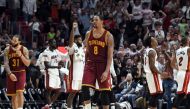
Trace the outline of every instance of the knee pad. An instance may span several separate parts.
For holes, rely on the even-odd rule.
[[[116,101],[115,95],[113,91],[108,92],[110,93],[109,97],[110,95],[110,103],[115,103]]]
[[[92,103],[97,104],[99,102],[100,98],[99,99],[100,92],[97,90],[96,90],[92,98]]]
[[[100,96],[101,104],[104,105],[109,105],[110,104],[110,100],[109,97],[110,91],[102,91],[100,92]]]
[[[83,100],[85,101],[90,100],[90,94],[89,87],[87,86],[82,86],[82,92]]]

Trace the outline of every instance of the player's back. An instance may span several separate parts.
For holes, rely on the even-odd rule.
[[[155,53],[157,52],[152,48],[148,48],[145,50],[144,57],[144,64],[143,68],[144,66],[144,71],[147,73],[152,73],[152,71],[150,69],[149,60],[149,56],[148,56],[150,51],[154,51]],[[157,54],[156,54],[155,59],[155,65],[156,67],[158,63],[157,62]]]
[[[179,48],[176,52],[176,58],[179,71],[180,70],[184,70],[185,72],[188,68],[189,60],[187,51],[189,47],[181,47],[183,48]]]
[[[88,53],[87,60],[93,61],[96,62],[108,62],[106,61],[107,59],[107,53],[108,47],[106,42],[107,32],[106,30],[105,30],[101,37],[97,38],[96,39],[93,35],[93,29],[90,33],[90,35],[88,41],[88,43],[87,41],[89,47],[88,48]]]
[[[25,70],[25,66],[20,57],[17,55],[16,50],[15,50],[10,46],[11,47],[7,48],[8,52],[7,56],[8,55],[9,62],[9,66],[11,71],[18,71]],[[20,50],[22,53],[23,55],[23,50],[24,48],[25,47],[21,46]]]

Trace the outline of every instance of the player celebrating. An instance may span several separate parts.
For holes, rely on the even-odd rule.
[[[24,91],[26,80],[26,73],[25,68],[30,65],[30,62],[28,53],[28,49],[20,44],[21,42],[20,37],[16,35],[12,38],[11,42],[11,46],[7,47],[5,50],[5,62],[4,62],[6,73],[7,71],[7,95],[12,97],[12,101],[11,99],[12,104],[12,108],[15,109],[23,109],[24,99],[23,91]]]
[[[162,86],[161,79],[159,74],[161,74],[156,67],[157,63],[157,52],[155,50],[158,44],[156,39],[155,38],[150,36],[151,37],[147,37],[144,42],[145,42],[144,44],[146,48],[144,56],[144,70],[146,74],[146,78],[150,94],[150,104],[149,104],[151,108],[152,109],[156,108],[156,105],[158,98],[159,100],[160,94],[162,91]]]
[[[103,28],[103,19],[99,16],[94,16],[93,19],[93,29],[88,32],[87,33],[85,38],[86,52],[86,59],[84,71],[82,86],[82,91],[84,99],[85,109],[91,109],[90,93],[89,90],[90,87],[95,88],[96,79],[98,81],[99,89],[100,91],[101,89],[100,99],[101,97],[101,104],[103,105],[103,109],[109,109],[109,103],[110,105],[109,98],[109,92],[111,89],[111,85],[110,76],[111,78],[110,72],[110,68],[112,60],[113,54],[114,44],[113,37],[110,32],[109,32]]]
[[[44,108],[51,108],[52,104],[58,97],[60,93],[61,83],[60,68],[61,70],[62,65],[58,64],[60,63],[65,59],[67,58],[67,54],[64,54],[60,52],[60,51],[56,49],[57,47],[56,48],[56,43],[55,39],[50,39],[49,42],[49,47],[44,51],[42,57],[43,55],[43,59],[46,71],[45,78],[45,86],[47,93],[46,91],[46,95],[48,103]],[[56,92],[54,93],[52,95],[52,92]]]
[[[75,35],[74,37],[74,31],[75,33],[78,24],[74,22],[73,25],[73,26],[70,36],[68,52],[69,52],[71,63],[69,75],[69,89],[70,89],[69,91],[70,93],[67,99],[67,103],[68,109],[71,109],[72,101],[73,103],[73,98],[75,97],[76,93],[80,91],[81,89],[83,74],[84,70],[85,56],[85,51],[84,47],[82,43],[82,37],[79,35]]]

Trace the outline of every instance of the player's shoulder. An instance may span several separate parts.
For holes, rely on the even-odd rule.
[[[148,55],[151,56],[156,55],[156,51],[154,49],[150,49],[148,52]]]
[[[86,32],[86,36],[89,36],[91,32],[92,31],[94,30],[89,30]]]
[[[28,51],[28,48],[24,46],[22,46],[24,51]]]
[[[10,48],[10,46],[7,46],[4,50],[4,51],[8,51]]]

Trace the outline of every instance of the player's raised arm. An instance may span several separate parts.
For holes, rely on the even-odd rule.
[[[75,32],[78,25],[76,22],[73,22],[72,30],[71,30],[69,42],[69,47],[72,47],[74,43],[74,32]]]
[[[150,71],[151,69],[152,73],[156,73],[161,74],[161,72],[159,72],[155,65],[155,59],[156,53],[155,52],[151,50],[148,55],[149,59]]]
[[[177,61],[176,57],[176,53],[174,53],[172,54],[171,63],[171,67],[178,70],[178,66],[176,65]]]
[[[87,31],[86,36],[85,34],[85,38],[83,42],[84,46],[87,46],[88,39],[90,35],[90,31]]]

